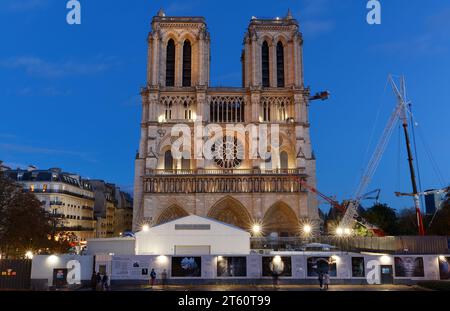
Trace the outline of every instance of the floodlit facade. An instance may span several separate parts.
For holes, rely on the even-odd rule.
[[[135,163],[134,204],[133,227],[137,232],[145,223],[153,226],[190,215],[197,215],[214,219],[248,230],[256,223],[261,223],[263,235],[293,236],[299,232],[299,225],[303,220],[318,221],[318,210],[315,196],[307,192],[293,177],[304,178],[313,187],[316,183],[315,159],[312,149],[309,131],[308,107],[309,89],[304,87],[302,55],[303,40],[299,24],[290,14],[283,18],[271,19],[252,18],[245,35],[241,60],[242,64],[242,87],[211,87],[210,82],[210,38],[205,19],[201,17],[168,17],[161,11],[152,19],[152,28],[148,38],[147,84],[142,89],[142,115],[140,144]],[[223,137],[217,138],[213,147],[204,147],[214,155],[208,158],[199,153],[195,146],[200,141],[214,140],[214,134],[196,131],[196,128],[213,124],[221,126]],[[273,127],[279,129],[278,144],[271,145],[256,157],[250,154],[249,147],[252,143],[258,144]],[[181,158],[172,154],[172,147],[177,138],[172,132],[175,126],[181,126],[190,131],[190,146],[183,145]],[[267,129],[253,136],[250,130],[239,133],[225,127],[235,125],[245,128]]]
[[[26,170],[17,169],[4,171],[6,175],[13,180],[21,184],[25,190],[35,195],[42,204],[46,211],[50,212],[53,217],[58,220],[58,231],[63,231],[75,235],[78,241],[86,241],[86,239],[95,237],[96,223],[94,217],[94,202],[95,202],[93,189],[87,180],[83,180],[79,175],[62,172],[60,168],[56,168],[45,170],[39,170],[33,167],[31,167]]]

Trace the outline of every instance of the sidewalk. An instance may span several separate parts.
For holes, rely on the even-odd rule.
[[[309,285],[279,285],[276,289],[271,285],[171,285],[164,288],[160,285],[154,286],[152,290],[149,285],[141,285],[131,286],[124,285],[122,286],[112,286],[111,291],[275,291],[273,290],[282,291],[320,291],[319,286]],[[331,285],[328,291],[419,291],[424,290],[419,287],[415,286],[397,285]]]

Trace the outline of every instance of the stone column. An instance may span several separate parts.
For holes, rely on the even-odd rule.
[[[269,60],[270,80],[270,86],[273,87],[277,87],[277,63],[276,48],[276,44],[275,42],[271,42],[269,46]]]
[[[251,95],[251,106],[252,116],[250,122],[258,123],[259,122],[260,106],[260,95],[259,91],[255,92],[252,92]]]
[[[252,41],[252,70],[252,80],[251,85],[254,86],[258,86],[262,84],[261,77],[261,68],[260,59],[257,57],[261,54],[258,51],[259,44],[258,43],[256,34],[253,34],[251,39]]]
[[[182,63],[183,55],[183,46],[178,40],[175,44],[175,86],[177,87],[181,87],[182,85],[182,69],[183,61]]]
[[[250,84],[251,76],[251,58],[252,60],[251,51],[251,43],[250,45],[251,40],[248,36],[247,38],[246,36],[245,41],[244,64],[244,77],[245,83],[244,87],[248,87],[252,84]]]
[[[158,79],[159,69],[158,63],[159,61],[158,57],[159,41],[159,37],[158,32],[154,32],[153,35],[152,41],[153,45],[152,58],[153,56],[152,65],[152,76],[151,85],[158,85],[159,83]]]
[[[148,44],[147,49],[148,47],[147,56],[147,82],[148,84],[152,84],[152,71],[154,66],[152,63],[152,54],[153,38],[152,33],[149,33],[148,39],[147,42]]]
[[[298,57],[299,59],[299,86],[302,87],[303,87],[304,81],[303,60],[303,40],[301,34],[299,34],[298,37],[299,37],[299,41],[298,45],[299,53]]]
[[[303,122],[303,115],[302,111],[303,99],[303,95],[299,94],[295,94],[294,97],[294,111],[295,113],[294,118],[296,122]]]

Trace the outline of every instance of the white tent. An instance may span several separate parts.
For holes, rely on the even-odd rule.
[[[235,254],[244,255],[250,253],[250,234],[246,231],[234,226],[212,219],[193,215],[185,217],[152,227],[136,233],[136,255],[224,255]]]

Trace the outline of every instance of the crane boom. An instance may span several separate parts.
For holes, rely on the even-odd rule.
[[[350,202],[339,226],[343,228],[351,228],[353,224],[358,218],[358,208],[363,195],[372,179],[375,172],[383,155],[396,124],[406,107],[403,101],[399,101],[395,109],[391,115],[374,152],[367,165],[361,180],[355,193],[353,198]],[[366,225],[370,228],[374,227],[369,224]]]
[[[339,226],[340,230],[349,232],[355,221],[362,222],[368,229],[375,229],[368,223],[364,223],[358,213],[358,208],[363,195],[372,179],[375,172],[385,151],[390,138],[397,121],[401,121],[403,126],[407,150],[411,181],[413,189],[413,196],[416,213],[417,223],[419,235],[424,235],[425,233],[420,207],[419,194],[417,188],[413,163],[412,154],[408,130],[407,109],[406,90],[404,78],[400,80],[400,91],[392,78],[392,76],[388,76],[397,99],[397,105],[394,111],[391,115],[380,139],[372,156],[366,168],[353,198],[349,203],[347,209]]]

